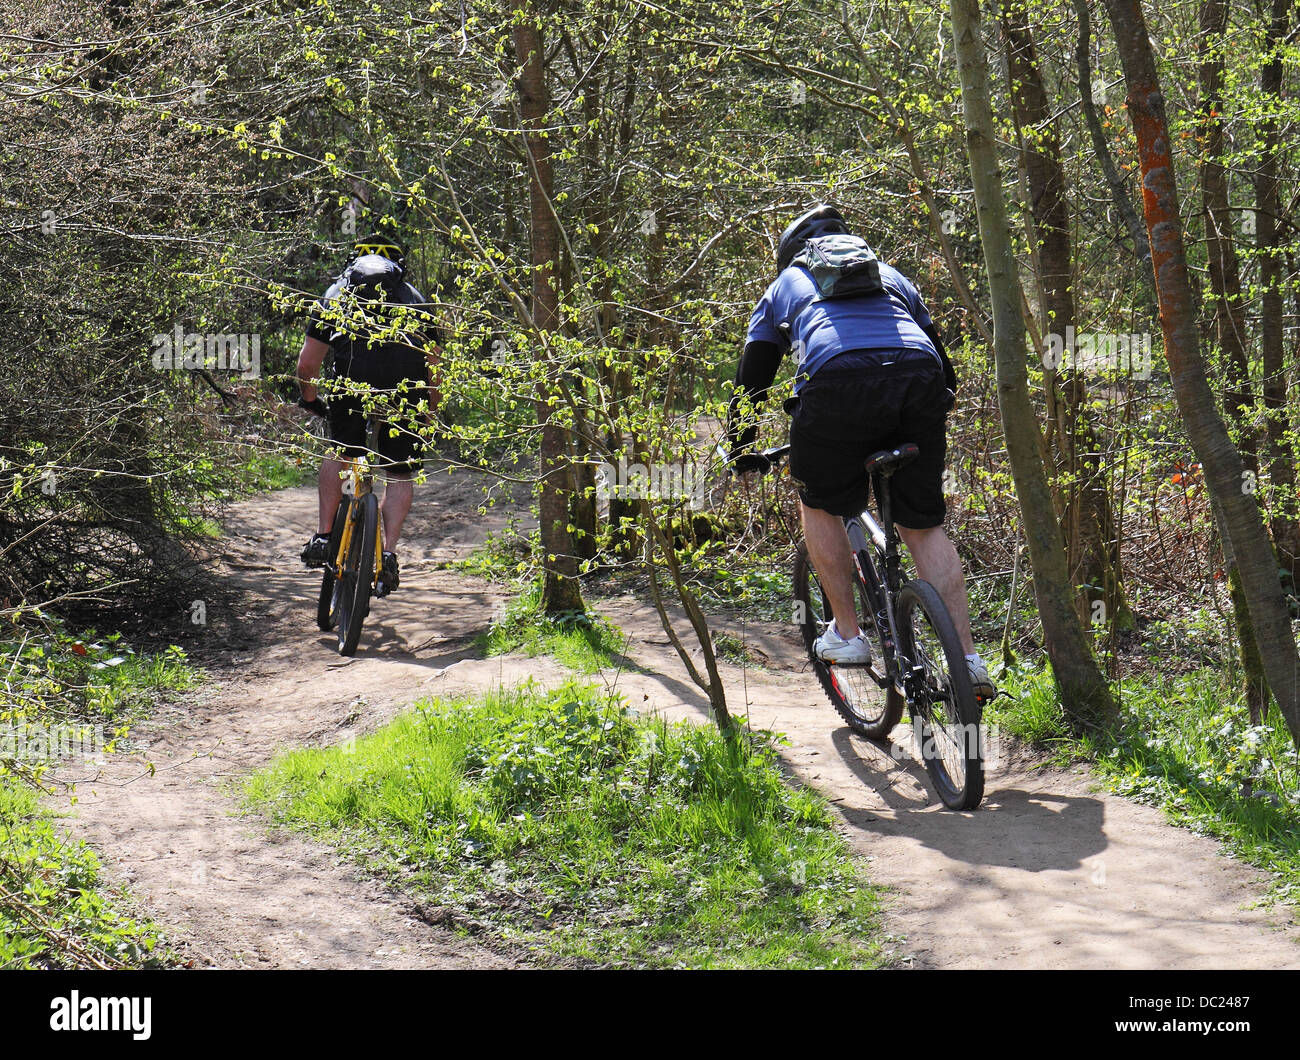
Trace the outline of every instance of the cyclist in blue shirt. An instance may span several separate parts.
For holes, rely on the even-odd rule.
[[[733,466],[747,478],[766,469],[764,457],[752,451],[757,427],[740,423],[738,397],[747,393],[756,405],[766,397],[786,353],[796,356],[794,394],[783,406],[792,414],[789,470],[800,491],[806,545],[835,617],[814,647],[819,657],[830,662],[864,664],[871,660],[870,648],[857,620],[852,582],[852,557],[842,518],[862,512],[870,499],[870,478],[863,464],[872,453],[911,441],[919,446],[919,457],[890,477],[891,505],[897,527],[921,578],[933,584],[945,601],[964,649],[976,694],[991,696],[995,689],[973,644],[963,569],[955,549],[942,528],[946,511],[943,493],[947,414],[954,402],[956,380],[937,332],[918,290],[902,273],[882,262],[879,266],[881,292],[845,298],[822,298],[809,270],[793,261],[810,239],[850,230],[836,208],[822,204],[799,217],[782,234],[777,253],[778,274],[752,312],[727,426]]]

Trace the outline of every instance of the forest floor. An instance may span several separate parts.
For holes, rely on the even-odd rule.
[[[240,811],[236,782],[289,747],[332,744],[379,727],[419,697],[471,691],[532,678],[557,684],[568,674],[547,658],[479,657],[473,640],[509,596],[505,588],[442,567],[466,555],[526,506],[523,496],[480,515],[481,479],[458,471],[420,486],[401,544],[402,588],[374,605],[355,657],[342,659],[313,622],[319,575],[304,571],[297,555],[314,526],[315,490],[293,488],[233,505],[213,554],[223,578],[240,589],[238,610],[222,617],[213,605],[207,643],[192,650],[211,678],[200,691],[173,700],[133,728],[134,748],[99,765],[69,764],[62,779],[78,779],[76,806],[57,800],[72,833],[97,847],[107,880],[124,885],[197,967],[513,967],[531,959],[424,922],[415,903],[369,878],[331,849]],[[1166,824],[1158,810],[1109,794],[1084,765],[1060,769],[1005,741],[978,812],[946,812],[933,796],[923,767],[911,757],[852,735],[830,707],[808,667],[794,626],[748,623],[742,633],[763,667],[723,664],[729,706],[756,727],[786,734],[782,757],[795,781],[810,785],[829,799],[852,846],[868,858],[872,879],[887,888],[888,948],[904,966],[935,968],[1300,968],[1300,932],[1291,908],[1265,905],[1262,873],[1224,855],[1215,841]],[[626,654],[633,666],[605,675],[638,711],[705,723],[707,701],[689,681],[650,604],[626,595],[592,602],[629,637]]]

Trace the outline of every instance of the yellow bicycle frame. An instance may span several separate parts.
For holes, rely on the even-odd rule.
[[[344,559],[347,555],[356,519],[354,506],[362,496],[373,492],[373,481],[368,461],[364,458],[349,458],[345,459],[340,476],[344,482],[344,502],[350,506],[335,559],[335,578],[342,580]],[[372,574],[372,587],[377,588],[382,566],[383,518],[379,511],[376,529],[375,552]]]

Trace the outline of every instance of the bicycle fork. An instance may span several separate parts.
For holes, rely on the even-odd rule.
[[[369,482],[363,479],[350,492],[346,491],[342,502],[349,506],[348,516],[344,522],[343,532],[334,559],[335,576],[341,583],[344,573],[344,566],[348,555],[355,524],[359,521],[354,516],[355,512],[354,507],[363,495],[374,492]],[[371,586],[377,588],[382,569],[383,531],[382,513],[380,513],[376,529],[372,570]]]

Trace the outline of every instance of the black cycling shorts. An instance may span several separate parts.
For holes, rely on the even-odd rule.
[[[825,364],[803,385],[793,412],[789,469],[806,506],[847,517],[865,510],[870,499],[870,478],[863,465],[873,453],[910,442],[918,446],[920,456],[891,476],[891,515],[897,524],[914,530],[941,526],[947,513],[942,489],[946,449],[946,417],[954,402],[939,362],[925,350],[846,351]]]
[[[340,381],[335,387],[346,387],[345,379],[365,384],[369,389],[365,399],[358,393],[339,393],[337,388],[328,401],[330,438],[341,447],[346,456],[366,455],[367,431],[365,403],[373,398],[381,417],[377,426],[378,469],[395,474],[409,474],[419,469],[423,463],[425,443],[418,433],[419,427],[415,405],[428,397],[426,363],[422,352],[393,344],[372,350],[365,348],[336,350],[331,375]]]

